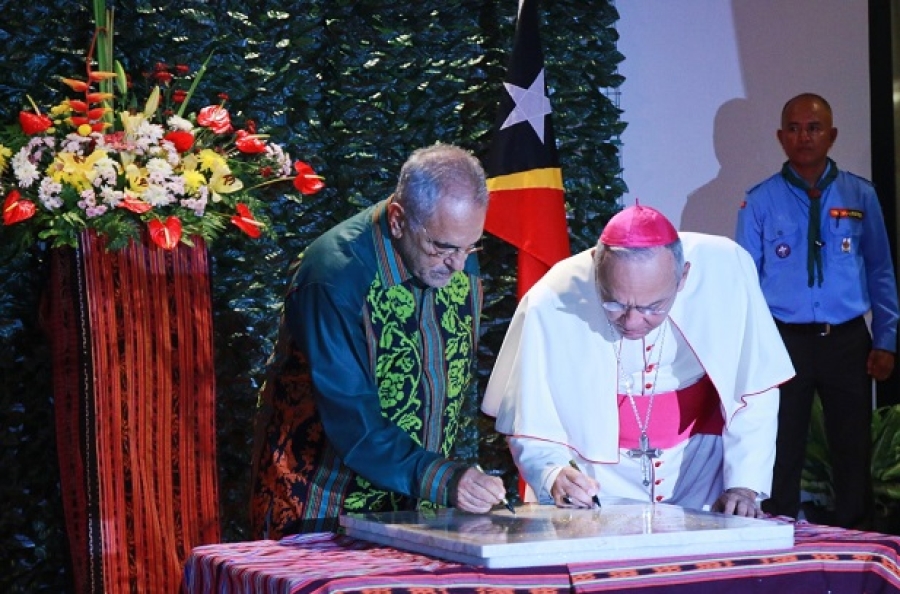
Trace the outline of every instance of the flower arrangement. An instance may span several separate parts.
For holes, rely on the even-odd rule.
[[[324,187],[321,179],[304,161],[293,162],[283,148],[257,133],[253,120],[236,129],[224,102],[204,107],[192,115],[185,115],[186,106],[210,59],[198,71],[189,91],[175,88],[174,82],[189,73],[187,67],[158,64],[150,76],[154,87],[140,109],[132,96],[130,108],[114,109],[111,105],[128,105],[129,82],[118,62],[113,71],[94,69],[92,57],[97,37],[96,33],[87,57],[87,77],[61,79],[74,95],[43,112],[32,102],[32,109],[20,111],[19,122],[0,137],[0,194],[3,198],[2,220],[6,233],[19,235],[18,240],[26,244],[45,240],[51,247],[76,246],[79,234],[90,229],[106,237],[108,249],[120,249],[146,232],[153,243],[169,251],[180,243],[193,245],[191,238],[197,235],[209,243],[230,226],[256,238],[269,231],[259,188],[290,181],[301,194],[312,194]]]

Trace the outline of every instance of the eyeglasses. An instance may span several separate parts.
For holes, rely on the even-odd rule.
[[[480,251],[484,248],[480,241],[468,247],[461,247],[435,241],[429,235],[427,230],[424,225],[419,225],[426,241],[431,247],[433,251],[429,255],[433,257],[446,258],[454,257],[460,255],[467,256]]]
[[[632,309],[644,316],[658,316],[667,314],[670,307],[677,293],[677,289],[672,295],[655,304],[644,306],[632,305],[628,305],[615,301],[602,301],[601,305],[607,312],[618,314],[625,314]]]

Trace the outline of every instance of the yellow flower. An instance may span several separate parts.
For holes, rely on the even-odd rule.
[[[146,170],[132,163],[126,166],[125,171],[125,175],[128,182],[128,187],[134,195],[140,196],[146,189],[149,184]]]
[[[13,152],[8,148],[0,144],[0,173],[1,175],[6,168],[8,163],[9,156],[10,158]]]
[[[126,137],[135,137],[140,127],[148,118],[142,113],[132,114],[128,112],[121,112],[120,117]]]
[[[200,164],[200,169],[213,172],[224,167],[227,169],[227,163],[221,155],[215,151],[210,149],[205,149],[200,152],[198,156]]]
[[[221,200],[220,194],[229,194],[243,189],[243,182],[231,173],[230,169],[226,165],[221,168],[214,170],[208,184],[212,194],[212,201],[217,202]]]
[[[185,184],[186,193],[190,195],[195,195],[202,186],[206,185],[207,181],[205,176],[197,169],[199,165],[198,158],[194,155],[187,155],[182,161],[182,174]]]
[[[72,110],[68,98],[61,103],[55,106],[50,109],[50,114],[53,119],[59,119],[63,118],[68,117]]]
[[[59,153],[49,167],[47,172],[56,183],[68,184],[74,187],[79,193],[91,187],[96,174],[93,169],[94,165],[100,160],[106,158],[106,152],[101,150],[95,150],[90,156],[86,157],[68,152]]]
[[[211,193],[211,198],[212,202],[218,202],[222,200],[221,194],[227,194],[239,191],[243,188],[243,182],[234,175],[232,173],[226,161],[221,154],[209,149],[205,149],[199,152],[198,158],[201,170],[206,170],[212,172],[208,183]]]

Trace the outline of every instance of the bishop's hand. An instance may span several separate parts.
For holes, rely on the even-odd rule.
[[[561,468],[551,488],[550,493],[557,507],[568,508],[590,508],[594,506],[593,498],[599,493],[599,484],[596,480],[569,466]]]
[[[756,503],[757,492],[747,488],[737,487],[728,489],[721,495],[711,507],[711,511],[732,515],[755,518],[762,518],[767,516]]]

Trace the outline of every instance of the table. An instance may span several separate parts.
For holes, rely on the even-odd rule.
[[[182,594],[302,594],[340,592],[428,594],[465,592],[507,594],[522,593],[648,592],[654,594],[788,593],[892,593],[900,591],[900,537],[810,524],[802,521],[795,524],[795,546],[788,551],[773,553],[709,554],[642,560],[597,562],[515,569],[490,569],[454,563],[330,533],[292,536],[278,541],[258,541],[205,545],[194,548],[184,568]]]

